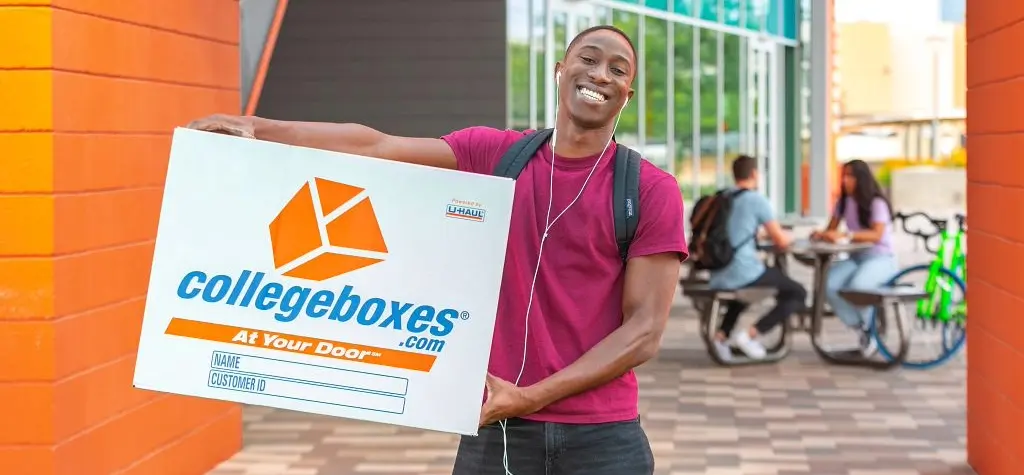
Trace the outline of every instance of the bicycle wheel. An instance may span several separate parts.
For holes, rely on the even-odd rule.
[[[929,369],[945,363],[961,349],[966,340],[966,314],[960,312],[967,307],[960,303],[966,294],[966,284],[957,274],[945,268],[939,268],[937,272],[937,283],[939,287],[930,301],[934,303],[930,309],[923,306],[910,306],[909,310],[915,315],[915,321],[910,330],[915,332],[926,329],[930,326],[940,329],[942,333],[940,339],[941,353],[936,357],[913,360],[909,358],[903,363],[904,367],[916,369]],[[883,285],[889,287],[911,284],[919,285],[927,280],[931,269],[931,265],[917,265],[902,270]],[[941,309],[934,307],[942,301],[937,294],[943,289],[950,291],[959,290],[961,301],[953,301],[945,310],[951,314],[947,321],[941,321],[939,314]],[[879,354],[889,361],[895,356],[885,344],[884,337],[876,327],[875,310],[871,312],[871,332],[877,343]],[[910,341],[921,340],[916,336]]]

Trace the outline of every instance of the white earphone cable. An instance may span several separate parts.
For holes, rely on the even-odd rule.
[[[553,182],[555,170],[557,128],[554,129],[550,140],[551,158],[551,167],[549,177],[549,197],[545,220],[545,227],[542,233],[534,273],[532,277],[527,306],[525,314],[523,352],[521,367],[517,377],[513,384],[518,387],[525,370],[527,354],[529,331],[529,320],[535,293],[535,289],[545,242],[552,227],[580,198],[610,145],[621,116],[622,111],[628,103],[628,98],[617,115],[611,134],[577,194],[569,204],[552,221],[551,214],[553,203]],[[510,471],[508,457],[507,420],[500,420],[499,424],[502,430],[503,442],[503,464],[506,475],[515,475]],[[560,73],[555,85],[555,92],[557,96],[560,78]],[[555,115],[557,118],[558,103],[556,98],[555,107]]]

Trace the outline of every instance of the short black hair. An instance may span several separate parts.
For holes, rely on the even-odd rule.
[[[751,178],[753,174],[757,169],[757,160],[753,157],[746,155],[739,155],[732,163],[733,176],[735,181],[745,180]]]
[[[580,32],[571,40],[566,49],[563,58],[567,57],[569,53],[582,38],[593,32],[604,30],[613,32],[621,36],[626,40],[630,47],[633,55],[634,66],[638,59],[638,54],[635,46],[629,35],[619,28],[612,25],[596,25],[588,28]]]

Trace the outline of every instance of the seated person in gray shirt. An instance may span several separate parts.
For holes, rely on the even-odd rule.
[[[715,340],[716,350],[723,360],[731,359],[730,342],[750,358],[758,359],[765,358],[766,350],[758,337],[768,332],[777,325],[784,322],[792,314],[803,309],[807,293],[804,287],[776,268],[767,268],[757,252],[757,235],[762,227],[775,246],[781,249],[787,248],[792,242],[791,237],[784,233],[774,216],[771,204],[763,194],[757,192],[758,174],[756,158],[740,155],[732,164],[735,186],[725,192],[734,194],[731,212],[726,223],[729,240],[736,249],[732,261],[724,267],[711,271],[709,285],[714,288],[731,289],[755,286],[777,288],[776,304],[750,328],[733,334],[733,330],[741,313],[747,308],[747,304],[730,301]]]

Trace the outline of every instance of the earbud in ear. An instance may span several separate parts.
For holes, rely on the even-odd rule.
[[[627,97],[623,104],[622,109],[625,109],[627,107],[629,100],[629,98]]]
[[[559,71],[556,75],[556,83],[560,83],[560,80],[561,74]]]

